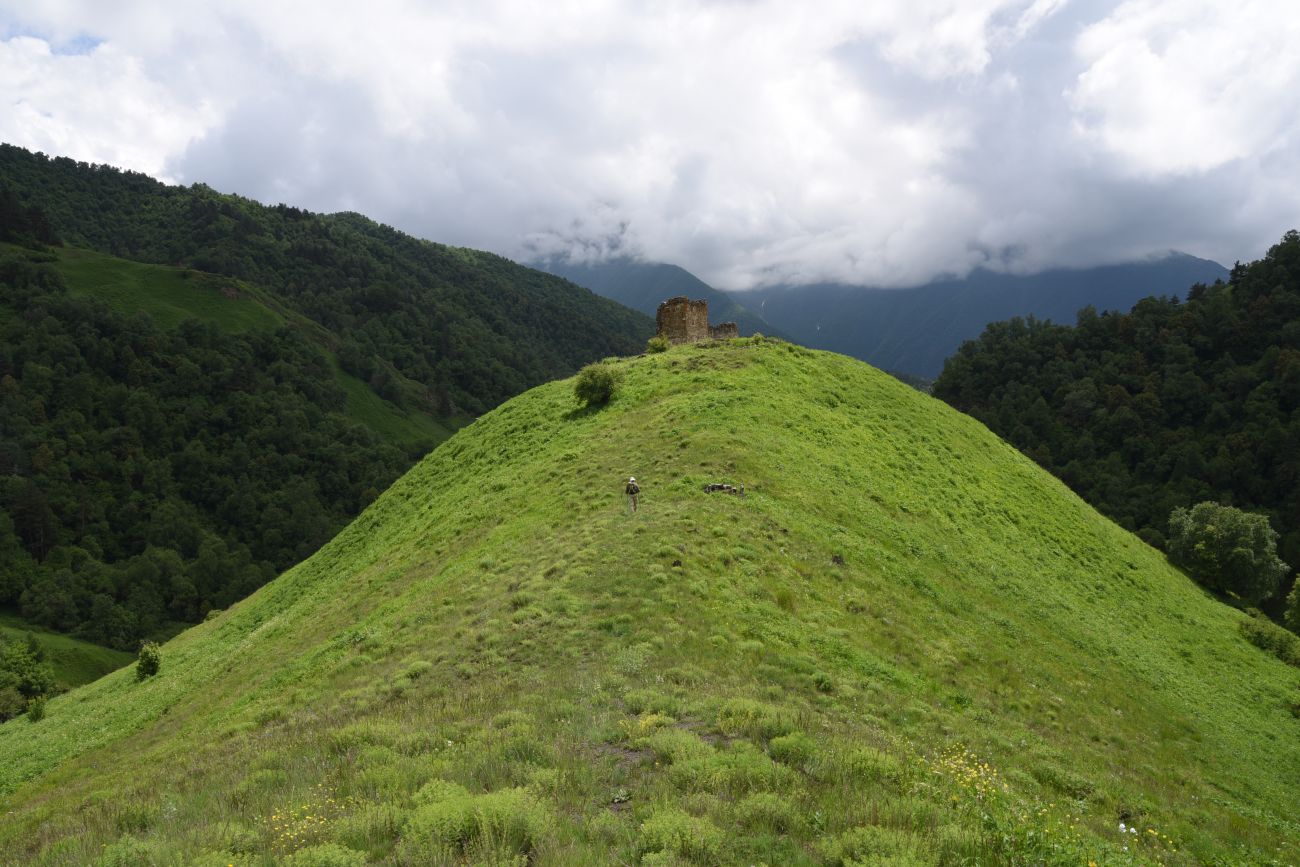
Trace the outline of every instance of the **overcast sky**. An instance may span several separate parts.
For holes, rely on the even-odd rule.
[[[808,3],[713,0],[709,2],[347,2],[251,0],[211,3],[0,0],[0,140],[55,154],[130,168],[179,184],[203,181],[219,190],[326,211],[356,210],[422,237],[528,258],[543,254],[588,258],[619,254],[679,264],[720,288],[824,280],[903,286],[981,266],[1022,271],[1130,260],[1177,249],[1225,262],[1257,258],[1288,229],[1300,226],[1300,6],[1293,0],[1106,2],[1058,0],[890,0]]]

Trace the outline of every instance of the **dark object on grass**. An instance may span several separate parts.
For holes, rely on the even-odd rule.
[[[705,493],[720,492],[744,496],[744,488],[743,484],[738,487],[735,487],[729,484],[711,483],[704,486]]]

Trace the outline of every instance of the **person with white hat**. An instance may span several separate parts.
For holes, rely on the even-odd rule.
[[[637,510],[637,499],[640,489],[634,476],[630,476],[626,485],[625,491],[629,499],[629,512],[634,514]]]

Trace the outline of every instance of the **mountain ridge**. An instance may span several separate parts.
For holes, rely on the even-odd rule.
[[[932,381],[964,341],[976,339],[987,324],[1020,315],[1071,323],[1082,308],[1127,311],[1143,297],[1165,295],[1185,296],[1192,285],[1227,278],[1229,272],[1218,263],[1176,252],[1133,262],[1083,268],[1057,268],[1022,276],[979,268],[965,278],[936,280],[913,288],[887,289],[831,283],[771,287],[723,292],[678,266],[642,262],[625,257],[598,263],[537,265],[652,316],[658,303],[671,295],[684,294],[709,299],[713,320],[737,319],[742,334],[765,333],[793,340],[813,348],[841,352],[893,373]]]
[[[965,341],[975,339],[987,324],[1019,316],[1073,322],[1079,310],[1086,308],[1127,310],[1144,297],[1170,295],[1184,297],[1193,285],[1227,278],[1228,271],[1216,262],[1174,252],[1156,259],[1078,269],[1051,269],[1029,275],[1007,274],[980,269],[959,280],[940,280],[909,289],[876,289],[838,284],[821,284],[753,290],[740,296],[759,304],[767,317],[808,345],[852,355],[875,365],[933,379],[941,372],[944,363]]]

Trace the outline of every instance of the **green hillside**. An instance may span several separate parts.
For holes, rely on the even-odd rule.
[[[771,341],[740,340],[618,361],[625,384],[608,408],[576,411],[569,380],[542,385],[500,406],[443,443],[309,560],[164,646],[161,673],[140,683],[128,668],[50,702],[45,720],[0,725],[0,862],[64,864],[1072,864],[1290,864],[1300,859],[1294,803],[1300,780],[1300,672],[1247,644],[1236,627],[1243,615],[1209,598],[1149,547],[1105,519],[980,424],[857,361]],[[628,515],[620,487],[630,472],[644,489],[640,514]],[[713,481],[745,484],[745,497],[702,492]]]
[[[146,312],[160,327],[171,328],[188,318],[210,321],[233,333],[254,330],[272,331],[284,324],[285,318],[269,308],[264,294],[230,279],[190,269],[151,265],[119,259],[85,249],[55,248],[56,268],[62,274],[74,294],[98,297],[122,313]]]
[[[330,356],[337,383],[347,395],[347,415],[395,445],[421,450],[446,438],[459,419],[437,421],[427,413],[404,409],[380,397],[370,386],[343,370],[333,350],[344,340],[304,316],[297,314],[266,292],[246,282],[191,269],[134,262],[83,249],[66,247],[51,249],[52,263],[74,296],[98,298],[123,315],[145,312],[161,328],[174,328],[189,318],[214,324],[227,333],[272,332],[290,323]],[[10,245],[5,249],[20,252]]]
[[[34,636],[41,647],[59,685],[65,688],[75,687],[94,680],[134,661],[133,655],[43,630],[11,615],[0,614],[0,638],[25,639],[29,634]]]

